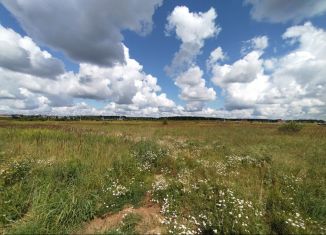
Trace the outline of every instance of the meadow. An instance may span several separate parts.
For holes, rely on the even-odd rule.
[[[294,132],[283,130],[278,123],[264,123],[203,121],[64,121],[26,121],[0,120],[0,232],[6,234],[46,234],[53,233],[86,234],[219,234],[224,233],[253,234],[326,234],[326,127],[313,124],[304,124],[300,131]]]

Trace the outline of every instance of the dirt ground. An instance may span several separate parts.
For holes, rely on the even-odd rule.
[[[136,227],[136,231],[140,234],[161,234],[165,232],[162,229],[161,221],[164,219],[160,213],[160,208],[158,204],[151,202],[151,198],[150,194],[147,194],[143,202],[143,206],[138,208],[134,208],[131,206],[127,206],[122,210],[114,214],[108,214],[98,218],[92,220],[84,225],[82,230],[78,231],[77,234],[88,234],[103,233],[112,229],[117,228],[125,216],[132,213],[140,216],[141,220]]]

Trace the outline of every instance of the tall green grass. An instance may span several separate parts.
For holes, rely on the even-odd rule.
[[[24,122],[2,121],[4,125],[0,129],[0,224],[2,233],[26,234],[71,233],[81,230],[84,224],[96,217],[121,210],[127,205],[142,206],[146,194],[151,193],[153,203],[159,204],[164,218],[162,226],[170,233],[284,233],[325,233],[326,209],[326,130],[316,125],[305,125],[302,130],[289,135],[279,130],[279,124],[266,124],[170,121],[167,126],[159,122],[113,122],[104,124],[100,122]],[[120,231],[134,233],[140,218],[130,216]]]

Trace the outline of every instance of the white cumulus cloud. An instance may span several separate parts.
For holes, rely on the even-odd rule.
[[[216,63],[212,68],[213,75],[212,80],[215,84],[223,89],[223,93],[225,97],[225,108],[230,111],[237,110],[250,110],[252,116],[260,117],[289,118],[317,118],[326,119],[326,31],[322,29],[314,27],[310,22],[301,25],[289,27],[283,35],[283,39],[289,43],[297,46],[286,54],[277,58],[272,58],[262,59],[264,44],[259,42],[262,46],[254,47],[241,59],[231,64],[222,64]],[[257,42],[257,38],[253,38],[252,42]]]
[[[234,62],[232,65],[228,64],[221,65],[217,63],[216,65],[212,67],[213,76],[212,81],[216,84],[222,87],[226,84],[235,82],[240,83],[246,83],[252,81],[257,78],[258,74],[262,73],[262,68],[263,60],[260,58],[263,52],[254,50],[249,53],[242,58]]]
[[[203,74],[203,73],[198,66],[197,66],[189,68],[186,72],[185,72],[181,74],[176,78],[175,83],[180,89],[181,87],[181,93],[180,95],[181,99],[188,101],[210,101],[215,99],[216,98],[216,94],[213,88],[207,88],[205,82],[206,81],[202,78]]]
[[[0,112],[5,113],[49,113],[68,112],[72,110],[77,113],[77,107],[84,107],[81,102],[75,103],[76,98],[85,100],[89,99],[101,102],[114,104],[121,109],[128,111],[133,110],[139,114],[146,111],[167,112],[177,109],[175,103],[167,97],[165,93],[161,93],[161,89],[157,82],[157,78],[144,72],[141,64],[129,56],[129,49],[123,45],[125,63],[117,63],[113,66],[101,66],[85,63],[79,65],[80,69],[77,73],[71,72],[66,72],[54,75],[54,79],[47,79],[41,76],[37,73],[9,67],[4,64],[0,63]],[[37,45],[29,38],[24,38],[10,29],[4,29],[4,32],[9,34],[15,38],[10,46],[10,51],[21,51],[26,39],[29,50],[26,52],[33,53],[41,58],[53,58],[48,52],[41,51]],[[87,107],[83,111],[89,111],[92,113],[101,113],[101,111],[94,108],[90,109]],[[13,61],[19,61],[22,57],[9,55]],[[0,38],[5,38],[2,34]],[[33,60],[32,55],[29,59]]]
[[[24,38],[10,28],[6,28],[0,25],[0,66],[11,70],[23,73],[49,78],[53,78],[58,75],[64,72],[64,67],[63,63],[59,60],[53,57],[46,51],[39,48],[30,37],[25,36]]]
[[[261,21],[267,21],[277,23],[282,22],[293,21],[298,22],[308,18],[324,14],[326,11],[326,0],[245,0],[245,3],[252,6],[251,12],[251,16],[256,20]]]
[[[33,38],[51,47],[62,51],[77,62],[82,62],[106,66],[110,66],[118,62],[124,62],[124,53],[122,43],[123,38],[121,30],[129,30],[137,32],[141,34],[145,34],[151,31],[152,23],[152,17],[157,7],[161,5],[162,0],[98,0],[94,1],[84,0],[30,0],[26,1],[16,0],[1,0],[1,2],[15,17],[19,22],[25,31]]]
[[[216,97],[216,93],[213,88],[206,87],[206,83],[203,77],[203,72],[195,62],[196,57],[201,53],[205,40],[219,34],[220,28],[215,23],[215,21],[217,14],[213,7],[206,12],[190,12],[186,6],[176,6],[167,19],[168,23],[166,26],[167,33],[175,32],[177,38],[181,40],[181,43],[179,51],[175,53],[171,65],[166,68],[168,74],[174,79],[175,83],[181,90],[179,97],[187,102],[186,106],[186,110],[192,112],[198,111],[203,109],[205,105],[205,102],[214,100]],[[213,59],[216,59],[218,52],[215,52]]]
[[[168,22],[166,29],[168,33],[175,31],[176,37],[182,41],[179,51],[175,54],[171,64],[167,69],[167,72],[171,75],[175,75],[181,71],[185,70],[192,64],[204,45],[204,40],[212,37],[218,34],[221,29],[215,24],[215,20],[217,16],[217,14],[214,8],[210,8],[207,12],[198,12],[200,13],[190,12],[186,6],[176,6],[173,11],[167,18]]]

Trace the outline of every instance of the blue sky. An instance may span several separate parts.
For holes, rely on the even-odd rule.
[[[326,13],[326,5],[324,0],[311,1],[309,5],[303,1],[291,0],[286,4],[280,0],[263,1],[249,0],[161,1],[99,1],[88,4],[72,0],[66,3],[32,0],[27,2],[2,0],[0,6],[0,22],[2,26],[0,40],[4,46],[0,48],[2,56],[0,60],[0,113],[48,114],[109,114],[139,116],[194,115],[226,117],[284,118],[315,118],[326,119],[325,97],[326,71],[321,69],[326,61]],[[223,56],[213,61],[210,68],[207,64],[211,53],[220,46]],[[194,51],[181,61],[175,58],[177,53],[184,53],[188,47]],[[22,46],[20,41],[25,36],[32,40],[34,46]],[[35,47],[52,55],[51,59],[35,53]],[[17,57],[16,50],[26,54],[26,58]],[[31,61],[23,69],[20,64],[27,59]],[[52,66],[43,72],[39,65]],[[141,29],[146,24],[152,25],[149,30]],[[12,37],[16,37],[16,44],[8,41]],[[178,29],[183,29],[183,35],[178,35]],[[128,56],[122,46],[129,50]],[[309,71],[306,76],[301,70]],[[194,40],[185,42],[190,37]],[[52,69],[54,64],[58,70]],[[198,23],[198,28],[193,27]]]

